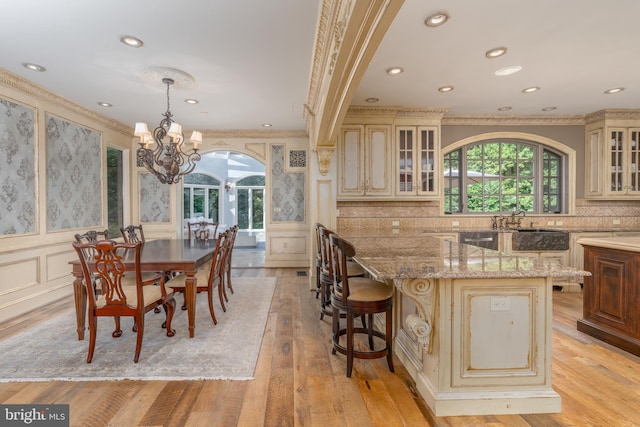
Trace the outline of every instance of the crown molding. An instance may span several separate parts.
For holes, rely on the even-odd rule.
[[[640,120],[640,109],[604,109],[585,115],[585,122],[589,123],[606,120]]]
[[[85,117],[91,120],[98,122],[106,127],[125,135],[131,135],[133,131],[131,127],[107,117],[87,108],[81,106],[42,87],[34,83],[16,75],[4,69],[0,68],[0,85],[5,86],[49,104],[55,105],[66,109],[74,113]]]
[[[497,114],[493,115],[445,115],[442,120],[442,125],[529,125],[548,126],[552,125],[557,126],[583,126],[585,123],[585,116],[581,115],[558,115],[554,116],[546,115],[502,115]]]
[[[300,130],[249,130],[237,129],[235,130],[202,130],[203,138],[233,138],[240,139],[238,138],[257,139],[280,139],[303,138],[308,138],[308,134],[304,131]]]
[[[431,118],[442,119],[447,110],[438,108],[419,108],[384,106],[365,106],[351,105],[347,111],[347,116],[356,116],[360,117],[364,116],[375,117],[389,117],[393,118],[404,117]]]

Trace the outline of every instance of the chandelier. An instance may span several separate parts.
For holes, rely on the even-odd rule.
[[[152,173],[163,183],[171,184],[179,182],[182,176],[191,173],[202,156],[198,152],[198,145],[202,143],[202,133],[194,130],[189,141],[193,144],[193,150],[186,150],[182,126],[172,120],[172,114],[170,110],[169,93],[170,86],[174,83],[173,79],[163,77],[162,82],[167,85],[167,111],[163,114],[164,118],[160,122],[159,126],[154,129],[153,134],[150,132],[146,123],[138,122],[135,125],[134,135],[140,138],[137,154],[138,163],[144,166],[148,171]]]

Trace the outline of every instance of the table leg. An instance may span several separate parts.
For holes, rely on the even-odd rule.
[[[185,301],[187,308],[189,333],[189,337],[194,338],[195,320],[196,298],[196,291],[197,281],[195,275],[196,271],[185,271],[186,276],[185,285]]]
[[[86,290],[83,283],[83,274],[73,273],[74,279],[73,284],[77,326],[78,340],[84,340],[85,319],[87,308],[87,299]]]

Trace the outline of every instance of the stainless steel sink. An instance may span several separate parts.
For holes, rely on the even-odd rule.
[[[568,231],[536,228],[524,228],[515,230],[512,236],[512,251],[560,251],[569,249],[569,238],[570,236]]]

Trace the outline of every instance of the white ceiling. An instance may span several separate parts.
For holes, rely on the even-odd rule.
[[[4,0],[2,6],[0,66],[81,105],[132,126],[137,121],[147,121],[150,127],[157,125],[166,109],[166,88],[161,82],[147,83],[143,78],[144,71],[154,66],[180,69],[196,79],[192,88],[171,88],[171,108],[175,120],[188,129],[262,129],[262,123],[271,123],[276,130],[304,130],[303,107],[307,97],[320,0],[56,0]],[[446,108],[452,114],[499,114],[498,107],[512,106],[508,114],[584,114],[607,108],[640,108],[640,0],[406,0],[370,65],[351,103],[365,106],[368,96],[381,99],[374,105]],[[425,17],[436,10],[446,10],[452,18],[446,25],[431,30],[423,24]],[[495,77],[494,70],[507,65],[522,65],[522,72],[508,77]],[[139,37],[146,44],[137,50],[123,45],[118,39],[125,34]],[[484,57],[487,50],[499,46],[508,47],[506,56],[490,60]],[[44,73],[29,71],[21,65],[25,62],[35,62],[48,68]],[[402,65],[406,72],[393,78],[385,74],[386,68]],[[604,91],[614,87],[626,87],[620,94],[604,95]],[[450,93],[438,93],[437,88],[448,84],[456,88]],[[523,95],[522,88],[540,86],[540,92]],[[199,99],[199,105],[187,105],[182,101],[187,98]],[[108,109],[96,105],[100,100],[114,104]],[[554,105],[558,110],[546,113],[540,109]]]
[[[152,84],[144,81],[143,72],[150,67],[166,67],[178,69],[192,75],[196,84],[188,89],[172,88],[170,94],[172,112],[176,121],[188,129],[262,129],[262,123],[272,123],[274,129],[304,129],[303,106],[307,101],[310,71],[319,6],[316,0],[5,0],[0,9],[2,20],[0,27],[0,66],[79,104],[133,127],[136,121],[147,121],[150,128],[156,127],[166,109],[166,87],[159,79]],[[131,35],[144,40],[143,48],[131,48],[119,42],[122,35]],[[34,62],[47,68],[44,73],[27,70],[21,65],[25,62]],[[104,109],[96,104],[100,101],[110,102],[114,107]],[[189,97],[200,101],[196,106],[182,102]]]
[[[605,108],[640,108],[640,0],[406,0],[371,63],[351,104],[365,105],[367,97],[378,97],[380,101],[373,105],[446,108],[450,114],[502,114],[497,109],[504,106],[512,106],[508,114],[531,114],[562,115],[585,114]],[[429,28],[424,25],[424,18],[438,10],[447,11],[451,18],[447,24],[437,28]],[[518,74],[496,78],[494,71],[510,64],[524,67]],[[507,55],[494,59],[486,59],[485,51],[500,46],[508,47]],[[384,71],[391,66],[401,66],[406,70],[403,74],[391,77]],[[607,96],[603,91],[615,87],[625,87],[625,91]],[[455,89],[448,93],[439,93],[437,88],[451,84]],[[521,90],[538,85],[542,90],[526,95]],[[540,110],[553,105],[558,109],[548,114]]]

